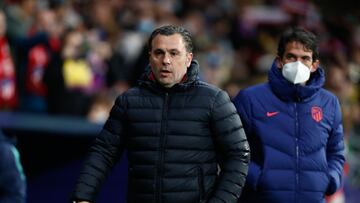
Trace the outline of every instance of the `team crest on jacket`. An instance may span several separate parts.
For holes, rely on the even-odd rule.
[[[323,117],[323,113],[321,108],[316,106],[313,106],[311,109],[311,113],[312,117],[316,122],[320,122],[321,121]]]

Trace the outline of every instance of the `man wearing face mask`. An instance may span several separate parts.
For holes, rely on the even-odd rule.
[[[245,186],[240,202],[245,203],[259,202],[276,203],[325,203],[325,195],[330,195],[334,193],[340,188],[344,161],[344,146],[341,113],[338,99],[331,93],[322,88],[325,80],[324,71],[319,65],[317,42],[315,35],[301,28],[293,28],[284,32],[279,43],[276,57],[268,74],[268,82],[244,89],[234,98],[234,103],[242,120],[252,154]]]

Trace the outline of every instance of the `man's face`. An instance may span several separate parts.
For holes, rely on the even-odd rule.
[[[149,59],[152,70],[156,79],[159,83],[165,87],[169,88],[178,83],[180,83],[186,72],[191,63],[192,57],[192,53],[188,53],[186,50],[185,44],[181,35],[179,34],[175,34],[167,36],[158,34],[152,41],[152,48],[149,53]]]
[[[299,61],[301,62],[311,70],[311,72],[317,71],[316,70],[319,64],[319,60],[314,61],[312,57],[313,53],[311,50],[306,49],[302,43],[295,41],[293,41],[286,44],[285,51],[283,55],[280,59],[281,68],[287,63]]]

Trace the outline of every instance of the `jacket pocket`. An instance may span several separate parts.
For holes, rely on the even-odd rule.
[[[337,187],[333,177],[332,176],[330,172],[330,170],[328,167],[327,171],[326,176],[327,174],[327,185],[325,193],[327,195],[331,195],[335,193],[337,189]]]
[[[197,169],[197,177],[198,181],[199,195],[199,202],[202,202],[204,198],[204,176],[202,168],[199,166]]]

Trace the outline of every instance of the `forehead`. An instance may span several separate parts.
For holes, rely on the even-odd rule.
[[[312,56],[313,52],[309,49],[308,49],[300,42],[296,41],[292,41],[288,43],[287,43],[285,47],[285,54],[291,53],[297,55],[303,55]]]
[[[181,35],[176,33],[176,34],[165,36],[167,35],[162,35],[160,34],[154,37],[154,38],[152,41],[152,50],[159,49],[173,49],[184,50],[185,48],[185,44]]]

